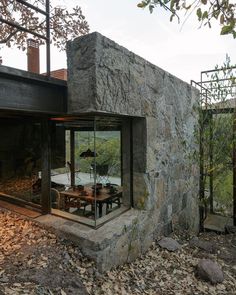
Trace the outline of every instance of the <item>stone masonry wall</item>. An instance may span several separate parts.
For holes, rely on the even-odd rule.
[[[113,222],[107,224],[96,231],[97,239],[97,245],[84,251],[100,263],[102,271],[114,265],[133,259],[146,250],[151,243],[158,235],[170,233],[172,229],[197,233],[199,224],[198,205],[198,188],[199,172],[197,163],[193,156],[197,148],[196,141],[194,137],[194,128],[197,123],[197,108],[198,92],[188,84],[168,73],[103,36],[98,33],[94,33],[78,38],[68,44],[68,113],[73,114],[96,113],[133,116],[133,158],[134,208],[122,217],[132,221],[121,230],[119,236],[114,230],[114,235],[110,235]],[[110,238],[104,244],[98,234],[105,235],[106,228]]]

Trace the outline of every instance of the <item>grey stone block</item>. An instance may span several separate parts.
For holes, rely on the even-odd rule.
[[[180,249],[181,247],[181,245],[175,240],[169,237],[166,237],[162,238],[159,242],[158,240],[158,245],[162,248],[167,249],[169,251],[173,252]]]
[[[189,245],[192,247],[196,247],[207,252],[212,253],[216,251],[216,245],[209,241],[205,241],[198,238],[199,237],[195,237],[190,240]]]
[[[162,233],[169,234],[174,229],[197,233],[199,222],[198,197],[198,187],[199,171],[197,161],[192,155],[198,148],[194,135],[194,129],[198,119],[196,106],[198,102],[198,91],[191,86],[98,33],[94,33],[78,38],[68,43],[68,109],[71,114],[110,114],[118,116],[128,115],[132,117],[132,126],[133,136],[132,141],[133,149],[132,153],[133,161],[133,205],[139,214],[129,222],[126,230],[122,232],[116,223],[112,224],[109,233],[101,230],[104,239],[94,239],[89,237],[90,243],[83,241],[83,245],[89,244],[94,252],[99,251],[100,260],[104,259],[103,269],[110,267],[111,262],[115,265],[134,258],[147,248],[153,238]]]
[[[200,260],[197,266],[197,274],[200,278],[204,280],[209,281],[213,284],[215,284],[223,282],[224,278],[224,275],[219,265],[211,260],[209,259],[203,259],[201,260]]]

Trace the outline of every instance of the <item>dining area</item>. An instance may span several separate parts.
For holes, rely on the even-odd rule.
[[[52,153],[51,183],[63,185],[63,187],[51,186],[51,210],[52,214],[87,225],[91,226],[95,228],[101,224],[106,222],[118,216],[130,208],[130,190],[129,165],[128,152],[123,158],[123,148],[124,136],[121,121],[113,118],[107,118],[97,117],[89,120],[85,119],[71,120],[70,118],[61,120],[53,119],[55,133],[53,139],[54,153]],[[64,133],[64,143],[62,144],[62,136]]]
[[[69,213],[74,214],[93,219],[100,218],[108,214],[114,210],[121,207],[122,201],[122,187],[115,184],[108,183],[104,184],[100,183],[97,183],[92,185],[78,185],[59,192],[58,209],[62,210]]]

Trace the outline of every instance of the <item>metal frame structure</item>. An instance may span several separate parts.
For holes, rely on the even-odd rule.
[[[31,4],[24,0],[14,0],[17,2],[41,14],[45,16],[46,20],[46,36],[44,35],[38,34],[38,33],[24,27],[15,22],[6,20],[1,15],[0,18],[0,22],[4,23],[12,27],[24,32],[31,34],[36,37],[37,37],[46,41],[46,60],[47,76],[50,76],[50,26],[50,0],[45,0],[45,10],[43,10]]]
[[[233,222],[236,226],[236,145],[235,141],[236,137],[236,84],[232,78],[208,79],[204,81],[204,75],[208,76],[210,74],[218,73],[222,71],[224,73],[227,71],[234,71],[234,78],[236,78],[236,66],[233,67],[229,67],[205,71],[201,71],[201,78],[200,82],[196,82],[191,79],[191,85],[199,89],[200,91],[200,101],[202,113],[201,115],[205,117],[205,121],[200,124],[199,137],[200,170],[199,193],[200,200],[204,200],[205,196],[204,173],[205,173],[204,168],[204,140],[203,131],[206,125],[208,125],[213,119],[213,115],[230,113],[234,115],[233,122],[233,138],[234,140],[232,153],[233,175]],[[216,90],[216,91],[220,91],[223,89],[230,89],[230,93],[231,97],[235,100],[234,106],[227,107],[222,104],[222,106],[217,108],[213,105],[217,102],[211,101],[212,92]],[[209,190],[210,212],[213,213],[213,146],[213,130],[210,126],[210,133],[209,156],[210,173],[209,174]],[[201,205],[200,208],[200,224],[203,229],[203,225],[204,217],[205,213]],[[219,86],[219,82],[230,82],[231,79],[231,83],[228,85]],[[218,86],[212,86],[212,83],[216,83]]]

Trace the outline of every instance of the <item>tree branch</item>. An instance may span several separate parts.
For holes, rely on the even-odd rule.
[[[16,29],[10,33],[5,39],[0,40],[0,44],[3,44],[9,41],[9,40],[20,30]]]

